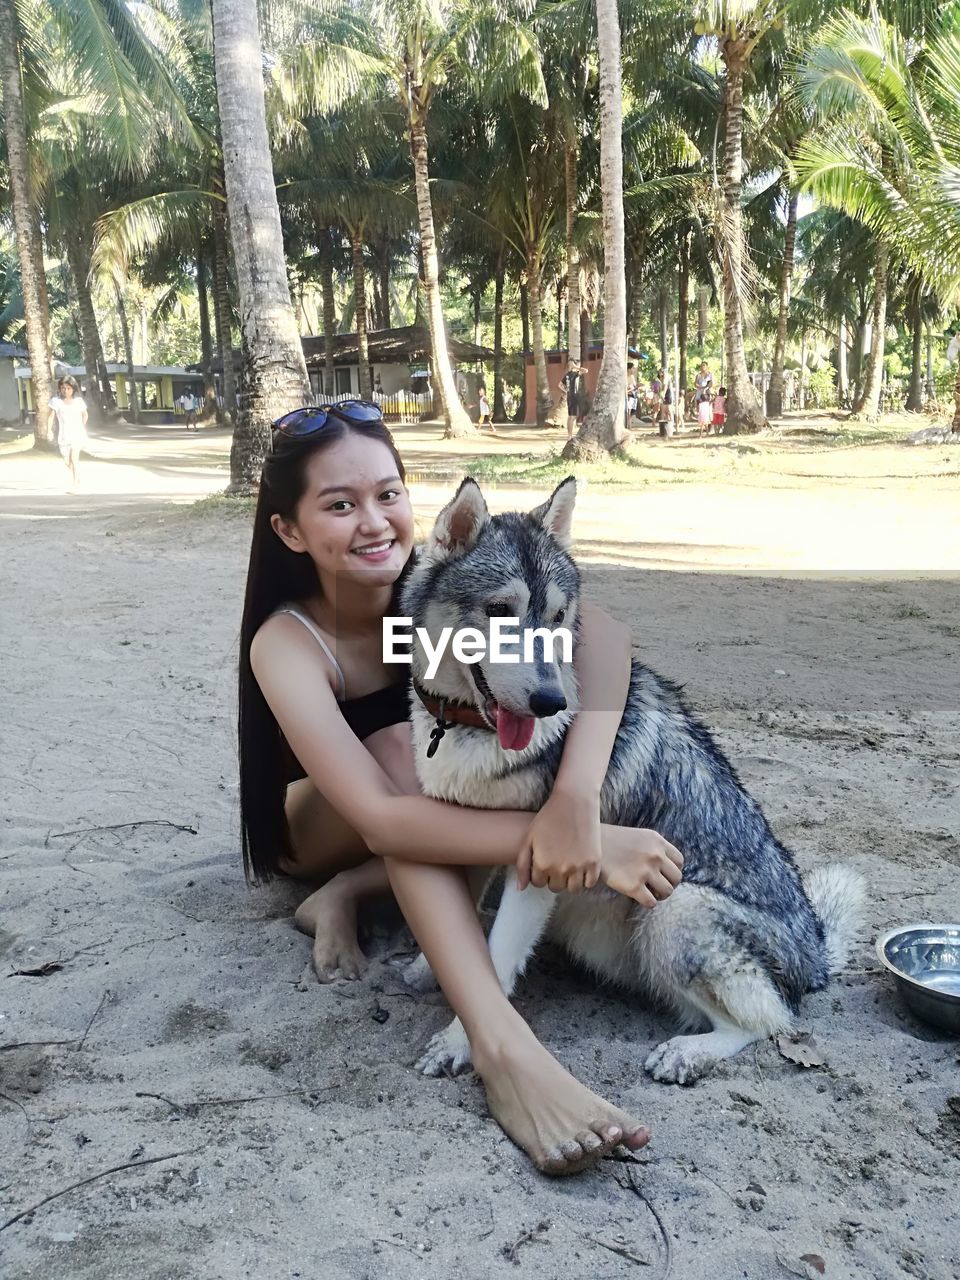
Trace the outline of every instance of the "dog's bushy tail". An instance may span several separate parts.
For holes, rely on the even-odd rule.
[[[834,974],[844,967],[861,920],[865,893],[865,884],[861,875],[850,868],[842,866],[817,867],[805,877],[805,888],[815,912],[824,927],[829,972]]]

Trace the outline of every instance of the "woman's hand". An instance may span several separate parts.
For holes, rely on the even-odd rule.
[[[617,827],[604,824],[601,829],[602,849],[602,865],[601,878],[608,887],[633,899],[644,907],[651,907],[670,896],[682,879],[683,855],[654,830]]]
[[[518,885],[521,890],[531,884],[537,887],[548,887],[554,892],[579,892],[593,887],[600,877],[602,869],[601,829],[598,796],[555,787],[549,798],[533,820],[516,864]]]

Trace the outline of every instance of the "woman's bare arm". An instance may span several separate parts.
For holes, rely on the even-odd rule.
[[[575,666],[580,692],[580,709],[567,733],[555,786],[576,793],[598,796],[606,776],[617,733],[623,716],[630,683],[632,646],[629,628],[592,604],[583,601],[580,608],[580,640],[575,658]]]
[[[534,816],[528,812],[467,809],[426,797],[403,795],[345,723],[313,640],[291,618],[277,617],[264,624],[251,644],[251,668],[290,746],[315,786],[356,830],[374,854],[427,863],[492,866],[513,864]],[[656,891],[673,872],[680,855],[659,837],[644,840],[644,833],[625,828],[604,827],[604,858],[609,852],[614,883],[605,872],[606,883],[651,906],[654,898],[647,886],[648,878]]]
[[[572,892],[592,888],[601,875],[601,833],[599,798],[626,703],[631,672],[631,638],[629,628],[585,601],[580,608],[581,629],[575,660],[581,707],[566,734],[560,766],[551,794],[531,826],[517,864],[519,887],[529,884]]]

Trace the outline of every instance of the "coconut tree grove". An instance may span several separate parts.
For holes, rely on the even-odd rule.
[[[46,404],[56,360],[83,366],[91,415],[118,413],[105,365],[194,364],[219,388],[208,409],[233,426],[232,487],[255,484],[271,419],[313,397],[300,339],[313,334],[324,353],[320,394],[335,395],[334,339],[357,335],[361,395],[374,394],[368,343],[376,332],[416,325],[429,336],[425,354],[437,430],[455,438],[475,431],[475,380],[485,381],[495,417],[555,427],[567,419],[550,366],[594,359],[592,395],[565,456],[584,459],[625,447],[624,387],[666,370],[679,401],[704,360],[727,389],[726,432],[760,432],[789,408],[832,407],[870,420],[889,410],[930,411],[960,433],[960,259],[960,0],[678,0],[259,0],[0,0],[0,339],[28,351],[35,397]],[[454,339],[487,349],[468,393],[450,350]],[[46,446],[46,415],[36,415],[37,447]]]

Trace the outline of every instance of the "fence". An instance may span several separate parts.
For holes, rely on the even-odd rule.
[[[375,394],[375,398],[381,409],[386,422],[412,423],[433,415],[433,397],[431,393],[419,393],[401,392],[392,395]]]

